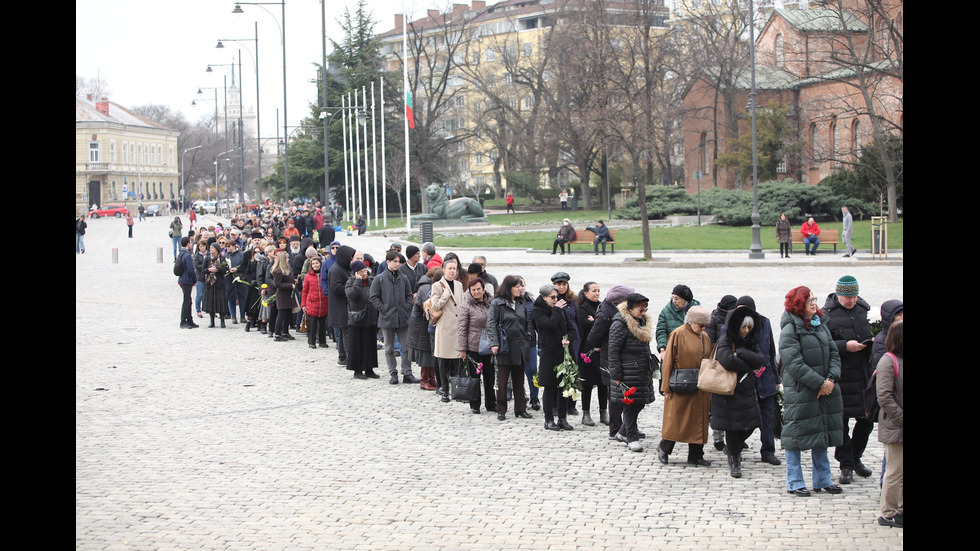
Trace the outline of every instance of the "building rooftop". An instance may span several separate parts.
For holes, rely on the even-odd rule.
[[[105,99],[98,101],[91,99],[76,97],[76,122],[102,122],[167,130],[172,130],[158,123],[141,116],[118,104]]]

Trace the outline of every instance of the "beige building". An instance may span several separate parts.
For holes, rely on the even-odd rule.
[[[179,133],[140,116],[106,98],[96,101],[91,98],[76,98],[76,212],[87,212],[92,205],[105,206],[113,204],[123,204],[134,210],[139,202],[164,206],[172,200],[178,200],[180,191],[178,139]]]

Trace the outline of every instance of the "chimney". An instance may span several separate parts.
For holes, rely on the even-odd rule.
[[[440,10],[432,9],[428,9],[427,11],[427,15],[430,19],[434,19],[438,18],[441,14]]]
[[[109,102],[107,97],[103,97],[100,101],[96,102],[96,107],[97,111],[107,116],[109,115]]]
[[[394,30],[400,30],[403,28],[404,24],[404,15],[402,14],[394,14],[395,24],[394,28],[396,29]]]
[[[455,2],[452,6],[452,11],[453,15],[457,15],[466,12],[469,8],[469,6],[465,4],[455,4]]]
[[[485,9],[486,5],[486,4],[485,0],[473,0],[472,3],[472,9],[475,10],[480,10]]]
[[[88,101],[92,101],[93,99],[93,95],[91,93],[87,93],[86,96]]]

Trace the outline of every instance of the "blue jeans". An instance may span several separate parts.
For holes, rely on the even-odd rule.
[[[181,237],[179,236],[175,236],[172,238],[173,244],[174,259],[178,258],[177,257],[178,251],[180,249],[180,245]],[[131,229],[130,232],[131,234]]]
[[[76,232],[76,253],[83,252],[85,250],[84,241],[84,235]]]
[[[810,451],[813,464],[812,479],[814,488],[825,488],[833,485],[827,448],[815,448]],[[801,462],[801,451],[787,450],[785,452],[787,479],[786,491],[792,491],[806,487]]]
[[[803,241],[805,246],[806,253],[809,254],[811,251],[811,243],[812,245],[812,252],[815,253],[820,243],[819,237],[814,236],[805,237]]]
[[[202,305],[203,297],[205,290],[206,281],[200,280],[196,282],[195,309],[198,313],[202,311]]]

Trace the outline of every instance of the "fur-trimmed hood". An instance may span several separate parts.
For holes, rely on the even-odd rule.
[[[644,315],[643,323],[632,316],[627,309],[627,303],[624,301],[617,306],[618,313],[622,316],[627,328],[633,336],[642,342],[647,343],[651,342],[655,325],[652,316],[648,310]]]

